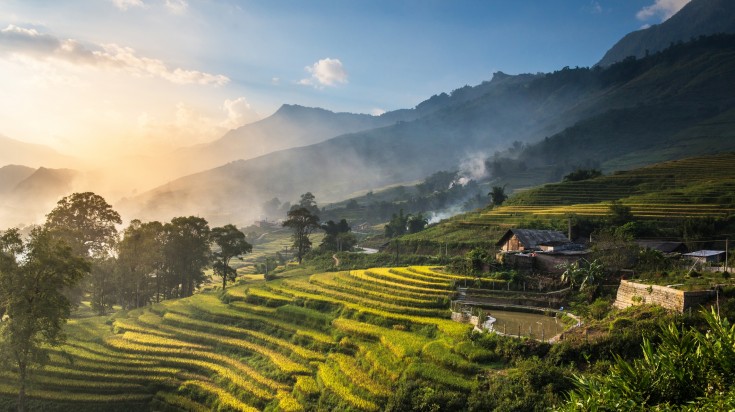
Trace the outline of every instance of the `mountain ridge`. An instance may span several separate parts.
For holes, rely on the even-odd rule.
[[[137,217],[148,217],[173,206],[192,205],[186,211],[198,211],[206,215],[240,219],[248,213],[257,215],[258,199],[278,198],[292,200],[300,193],[311,191],[325,201],[332,201],[360,189],[367,189],[419,179],[439,170],[456,170],[462,160],[472,155],[490,157],[495,150],[509,146],[514,139],[523,142],[543,141],[562,132],[572,136],[586,128],[575,124],[593,118],[586,133],[575,138],[574,144],[582,144],[582,140],[608,129],[615,131],[618,123],[625,124],[625,111],[647,110],[653,113],[687,113],[692,118],[681,123],[681,128],[688,128],[732,108],[735,98],[727,93],[735,64],[735,41],[726,36],[672,49],[640,60],[623,62],[607,68],[564,69],[541,76],[532,76],[482,84],[485,93],[474,99],[458,99],[456,105],[447,105],[428,116],[376,129],[342,135],[314,145],[280,151],[243,161],[236,161],[209,171],[179,179],[142,195],[134,201],[143,205],[132,213]],[[656,134],[658,145],[677,129]],[[595,116],[613,123],[600,123],[605,129],[598,129]],[[617,111],[624,115],[617,120],[610,116]],[[646,122],[645,127],[656,127]]]
[[[706,36],[719,33],[735,33],[735,2],[728,0],[692,0],[677,13],[662,23],[643,29],[629,33],[609,49],[597,65],[608,66],[631,56],[638,58],[660,51],[674,43],[685,41],[701,36]]]

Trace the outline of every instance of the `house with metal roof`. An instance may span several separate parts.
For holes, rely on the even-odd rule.
[[[554,230],[520,229],[509,229],[496,244],[502,252],[540,251],[557,251],[564,248],[563,247],[572,243],[562,232]]]
[[[682,255],[684,257],[700,263],[715,263],[723,261],[725,256],[725,251],[721,250],[701,250],[689,253],[686,253]]]
[[[634,241],[638,244],[638,246],[645,249],[648,248],[648,249],[657,250],[663,253],[684,253],[688,252],[688,248],[683,242],[675,241],[669,241],[650,239],[638,239]]]

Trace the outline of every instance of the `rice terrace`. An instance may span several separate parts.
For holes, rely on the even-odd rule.
[[[644,412],[735,411],[735,0],[408,1],[109,0],[92,2],[0,1],[0,289],[0,412],[342,412]]]

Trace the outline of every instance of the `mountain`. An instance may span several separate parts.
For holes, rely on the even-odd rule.
[[[5,194],[11,191],[21,182],[32,175],[36,171],[33,168],[19,165],[9,165],[0,167],[0,194]]]
[[[69,156],[63,155],[52,149],[43,145],[27,143],[1,135],[0,136],[0,165],[21,164],[32,167],[38,167],[42,166],[51,167],[68,167],[74,165],[75,159]]]
[[[666,139],[677,135],[677,143],[687,143],[688,130],[703,130],[707,122],[730,121],[728,114],[735,106],[731,85],[735,83],[735,36],[719,36],[677,46],[640,60],[630,60],[604,68],[564,69],[544,75],[495,76],[492,81],[443,97],[439,108],[412,121],[404,121],[385,127],[347,134],[314,145],[275,152],[253,159],[233,162],[215,169],[182,178],[122,203],[134,218],[164,218],[179,214],[200,214],[218,223],[229,221],[241,222],[258,216],[261,203],[276,196],[283,200],[295,200],[301,192],[311,191],[323,202],[339,200],[354,192],[423,178],[439,170],[456,170],[469,159],[479,160],[481,164],[497,150],[506,148],[514,141],[532,143],[525,152],[529,168],[554,162],[569,167],[586,161],[612,161],[642,150],[653,150],[659,153],[674,149]],[[709,151],[729,147],[729,139],[718,146],[710,143],[729,134],[732,127],[725,125],[709,136]],[[535,176],[534,184],[549,180],[550,175]],[[602,158],[595,153],[604,149]]]
[[[275,151],[314,144],[342,134],[356,132],[384,126],[400,121],[410,120],[414,117],[410,111],[400,111],[374,116],[364,114],[336,113],[323,109],[284,104],[274,114],[262,120],[231,130],[218,140],[207,143],[180,149],[172,154],[171,163],[184,168],[179,168],[179,172],[189,173],[209,169],[236,160],[254,158]]]
[[[735,33],[735,2],[731,0],[692,0],[677,13],[663,23],[630,33],[617,42],[604,56],[597,65],[607,66],[620,61],[631,55],[640,58],[646,55],[660,51],[674,43],[686,41],[701,36],[705,36],[720,33]]]
[[[7,166],[0,169],[0,195],[0,230],[8,227],[41,222],[46,214],[51,211],[59,199],[72,193],[81,175],[78,171],[67,169],[51,169],[42,167],[34,169],[23,166]]]

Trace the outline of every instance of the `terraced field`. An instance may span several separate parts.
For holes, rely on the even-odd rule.
[[[735,215],[735,153],[670,161],[630,171],[620,172],[590,180],[549,184],[517,193],[508,200],[504,206],[485,211],[478,216],[470,216],[461,223],[468,226],[477,225],[498,225],[510,228],[527,219],[550,220],[572,215],[591,217],[608,215],[611,201],[619,201],[630,208],[634,216],[643,219],[678,219],[707,217],[726,218]]]
[[[464,341],[468,326],[450,321],[448,310],[453,281],[465,279],[427,267],[402,268],[384,268],[293,277],[267,283],[261,281],[229,288],[226,293],[205,292],[186,299],[170,301],[110,318],[94,317],[69,321],[67,345],[54,351],[50,365],[33,375],[32,407],[38,410],[197,410],[247,411],[264,409],[290,411],[314,410],[315,404],[324,409],[374,411],[386,403],[398,378],[408,375],[437,382],[459,392],[475,386],[474,374],[483,368],[455,349],[472,345]],[[1,400],[9,404],[15,391],[13,374],[4,373],[0,375]]]

